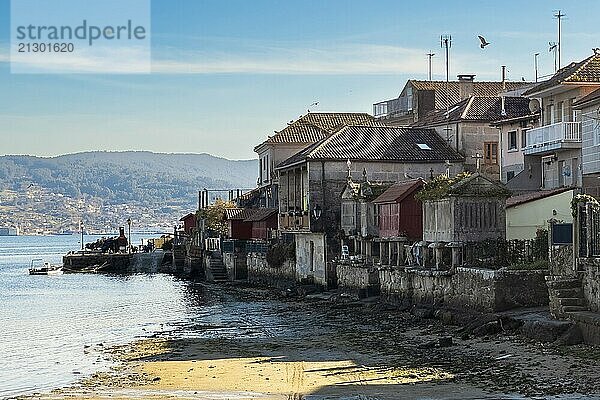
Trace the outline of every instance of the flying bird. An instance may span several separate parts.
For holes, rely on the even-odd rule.
[[[486,40],[483,36],[479,35],[478,36],[478,37],[481,43],[480,45],[481,49],[483,49],[490,44],[490,43],[486,41]]]

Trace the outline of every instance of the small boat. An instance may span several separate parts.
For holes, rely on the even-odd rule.
[[[48,262],[43,262],[42,266],[36,267],[33,265],[39,265],[39,263],[43,259],[33,259],[30,266],[29,271],[29,275],[58,275],[63,273],[63,266],[53,265]],[[38,264],[33,264],[37,262]]]

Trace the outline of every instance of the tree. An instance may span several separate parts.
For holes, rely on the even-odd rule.
[[[213,204],[198,212],[198,217],[205,220],[205,227],[218,233],[223,235],[227,234],[227,226],[226,221],[224,216],[226,209],[236,208],[236,206],[233,202],[217,199]]]

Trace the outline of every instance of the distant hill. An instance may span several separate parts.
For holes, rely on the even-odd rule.
[[[82,196],[99,197],[107,204],[142,204],[147,205],[176,203],[182,205],[197,205],[198,191],[203,188],[253,188],[256,184],[257,160],[234,161],[205,154],[169,154],[146,152],[86,152],[49,158],[29,156],[0,156],[0,189],[20,190],[33,184],[52,192],[75,198]]]

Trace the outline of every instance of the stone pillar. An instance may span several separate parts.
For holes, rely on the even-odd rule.
[[[388,242],[388,261],[387,265],[392,265],[393,254],[392,249],[393,249],[392,242]]]
[[[383,249],[382,242],[379,242],[379,256],[380,262],[383,266]]]
[[[398,266],[401,266],[403,262],[404,257],[403,250],[402,252],[403,248],[402,242],[398,241],[400,242],[396,242],[397,252],[398,256],[397,257],[397,261],[396,265]]]

